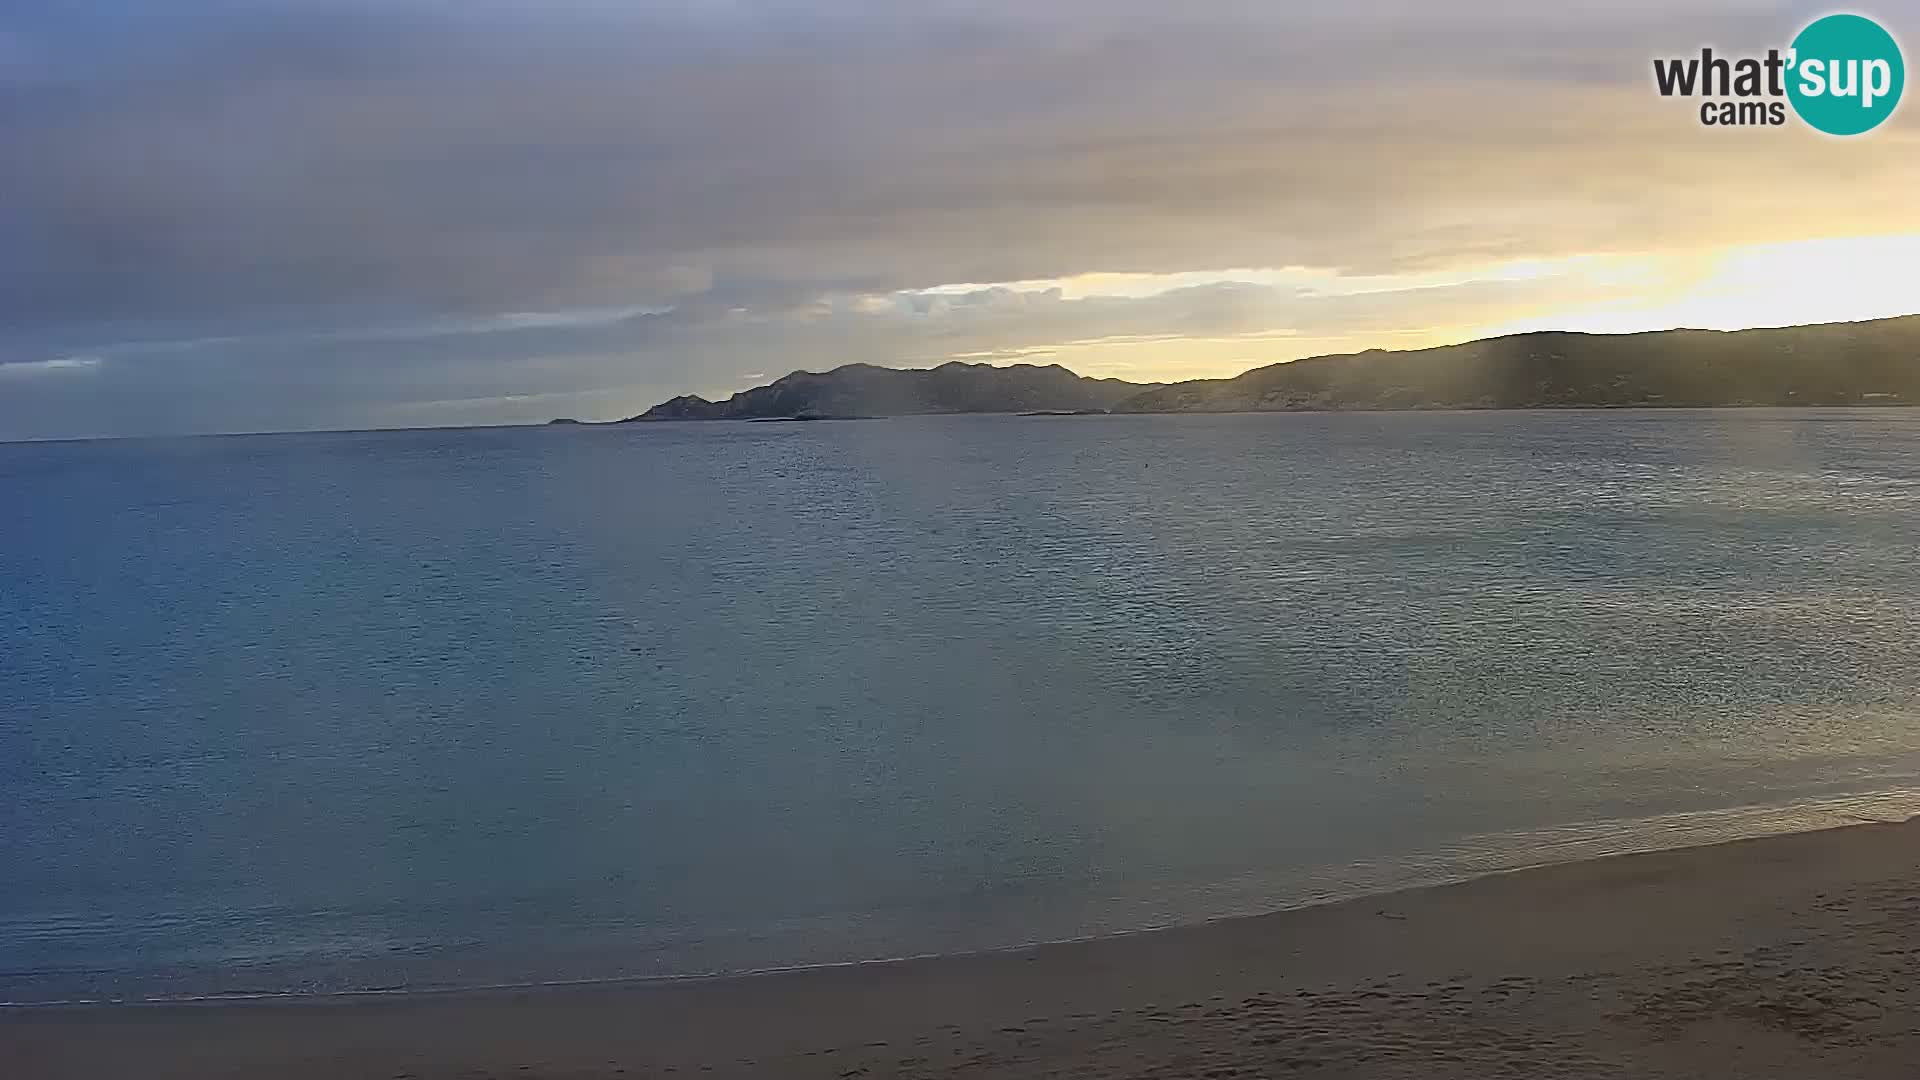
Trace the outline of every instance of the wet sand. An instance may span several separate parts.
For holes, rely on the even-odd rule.
[[[51,1078],[273,1078],[277,1080],[662,1077],[1330,1077],[1910,1078],[1920,1066],[1920,822],[1868,825],[1556,866],[1309,909],[1180,929],[1010,952],[673,984],[278,1002],[0,1009],[0,1072],[16,1080]]]

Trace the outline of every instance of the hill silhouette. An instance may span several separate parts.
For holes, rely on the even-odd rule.
[[[1124,399],[1159,385],[1082,377],[1061,366],[1014,365],[1005,367],[951,362],[932,369],[897,369],[854,363],[823,373],[795,372],[767,385],[740,392],[719,403],[694,395],[675,397],[631,419],[635,421],[786,418],[791,417],[855,417],[977,412],[1104,411]]]
[[[1920,402],[1920,315],[1875,321],[1736,331],[1676,330],[1620,335],[1534,332],[1416,351],[1375,351],[1311,358],[1257,368],[1230,379],[1188,381],[1145,392],[1114,405],[1115,412],[1258,411],[1301,409],[1353,409],[1904,404]]]
[[[1001,367],[953,362],[930,369],[895,369],[855,363],[823,373],[797,372],[718,402],[687,394],[656,405],[635,421],[846,417],[989,412],[1044,414],[1460,408],[1805,406],[1920,404],[1920,314],[1874,321],[1735,331],[1677,330],[1611,335],[1556,331],[1530,332],[1423,350],[1366,352],[1315,357],[1256,368],[1233,378],[1153,384],[1086,378],[1058,365]]]

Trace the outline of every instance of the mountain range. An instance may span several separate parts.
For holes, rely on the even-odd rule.
[[[931,369],[895,369],[855,363],[823,373],[797,372],[716,403],[691,394],[666,401],[631,420],[775,419],[987,412],[1113,412],[1120,413],[1378,409],[1920,404],[1920,315],[1873,321],[1734,331],[1676,330],[1617,335],[1552,331],[1524,333],[1428,349],[1321,356],[1259,367],[1232,378],[1150,385],[1082,377],[1058,365],[1001,367],[953,362]]]

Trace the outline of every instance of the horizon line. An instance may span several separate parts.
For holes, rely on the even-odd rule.
[[[824,375],[854,367],[903,372],[932,371],[946,366],[983,367],[1003,370],[1019,368],[1058,368],[1083,380],[1127,383],[1145,390],[1195,383],[1229,382],[1257,370],[1309,361],[1355,357],[1379,353],[1411,354],[1532,336],[1631,337],[1678,333],[1730,334],[1839,326],[1856,326],[1920,318],[1920,311],[1897,315],[1803,323],[1746,326],[1734,329],[1680,326],[1649,330],[1597,331],[1545,328],[1510,332],[1409,349],[1372,348],[1355,352],[1318,354],[1251,366],[1233,376],[1176,380],[1167,382],[1138,382],[1113,376],[1099,377],[1085,375],[1061,363],[1037,364],[1025,361],[1003,364],[952,359],[924,367],[895,366],[864,361],[853,361],[820,371],[798,369],[747,389],[763,387],[797,375]],[[377,434],[434,431],[504,430],[547,427],[558,421],[572,421],[558,426],[608,426],[621,424],[634,417],[600,420],[555,417],[542,421],[490,424],[401,425],[388,427],[306,428],[13,438],[0,438],[0,446],[38,445],[215,438],[240,438],[283,435]],[[1676,412],[1688,406],[1564,406],[1550,411],[1577,411],[1582,408],[1615,411],[1634,407]],[[1388,411],[1549,411],[1521,409],[1492,410],[1432,409]],[[672,394],[667,400],[690,397],[711,401],[695,393]],[[1702,409],[1764,407],[1768,406],[1697,406]],[[994,415],[985,413],[913,414],[914,415]],[[1914,405],[1881,405],[1892,409]]]

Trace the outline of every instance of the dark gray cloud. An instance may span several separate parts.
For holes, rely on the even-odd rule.
[[[449,0],[68,0],[8,8],[0,24],[0,366],[38,365],[0,380],[0,436],[61,424],[116,431],[112,395],[180,397],[177,428],[333,424],[466,402],[595,394],[594,401],[720,381],[719,372],[801,365],[728,358],[746,317],[777,324],[821,298],[1080,274],[1305,265],[1362,273],[1406,272],[1510,258],[1795,238],[1914,225],[1911,124],[1844,149],[1772,132],[1712,137],[1649,94],[1647,58],[1713,43],[1760,48],[1781,41],[1805,11],[1790,4],[1643,2],[1519,13],[1506,3],[1290,5],[1249,0],[1028,2]],[[1001,325],[993,342],[936,320],[888,330],[868,320],[825,320],[843,335],[819,353],[882,360],[933,359],[948,334],[990,353],[1050,341],[1041,325]],[[599,326],[502,324],[501,316],[586,309],[672,311]],[[1096,336],[1169,321],[1165,311],[1115,301],[1072,332]],[[364,329],[464,321],[486,333],[364,333]],[[1188,318],[1219,333],[1217,312],[1199,305]],[[107,359],[91,368],[49,364],[83,354]],[[141,348],[209,337],[246,343]],[[1849,197],[1809,202],[1827,184]]]

